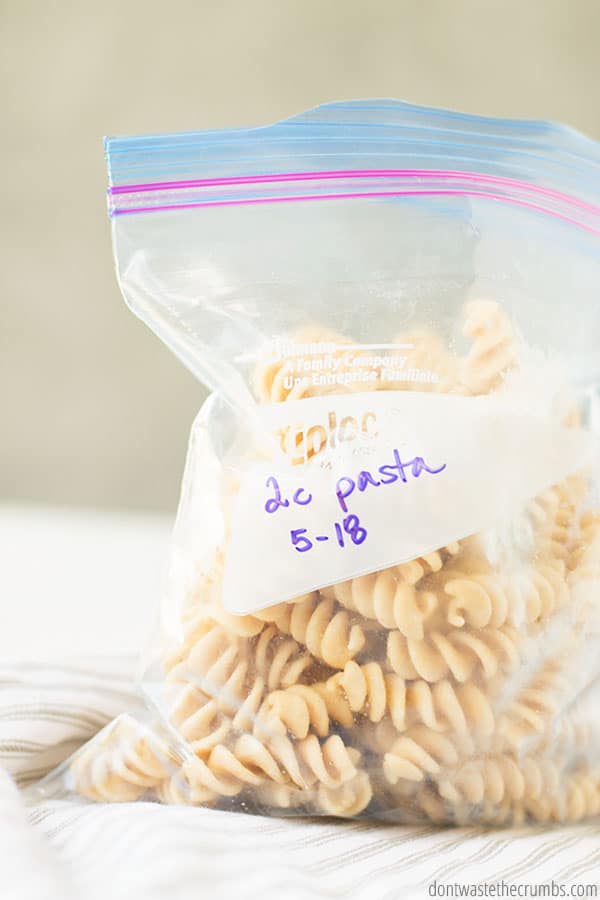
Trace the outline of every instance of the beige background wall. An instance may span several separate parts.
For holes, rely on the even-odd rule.
[[[372,0],[368,2],[313,0],[242,0],[235,2],[128,0],[37,2],[0,0],[1,139],[0,284],[0,499],[171,510],[175,505],[189,425],[205,393],[126,309],[115,285],[105,207],[105,178],[101,135],[267,123],[328,99],[389,96],[487,114],[562,119],[600,139],[600,3],[596,0]]]

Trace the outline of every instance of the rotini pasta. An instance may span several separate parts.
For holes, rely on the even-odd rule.
[[[227,712],[232,713],[238,709],[245,697],[245,688],[248,670],[248,661],[240,652],[240,648],[234,643],[228,643],[226,633],[224,642],[219,641],[223,630],[218,626],[197,642],[184,662],[177,665],[170,674],[172,681],[183,681],[198,688],[208,698],[216,698],[220,708]]]
[[[327,690],[327,686],[322,684],[294,685],[286,689],[269,693],[258,713],[254,730],[261,732],[283,731],[287,729],[295,738],[305,738],[311,730],[322,738],[329,734],[331,718],[348,727],[352,725],[352,715],[348,705],[340,702],[333,692]]]
[[[498,718],[497,731],[515,751],[527,740],[545,733],[549,722],[557,713],[561,697],[569,683],[565,655],[561,657],[553,658],[546,662],[515,698],[506,704]],[[573,640],[571,650],[574,650],[576,645]]]
[[[439,572],[445,564],[459,553],[461,549],[461,545],[459,541],[454,541],[443,547],[433,551],[430,553],[412,560],[399,564],[395,568],[400,578],[410,584],[417,585],[427,574]]]
[[[533,624],[544,622],[563,603],[568,600],[568,591],[565,584],[565,571],[563,562],[557,560],[550,562],[539,562],[528,570],[501,576],[489,570],[485,572],[465,572],[446,570],[443,580],[443,593],[448,598],[445,608],[447,621],[451,626],[459,628],[465,625],[477,629],[489,626],[498,628],[509,622],[519,627],[522,623]]]
[[[600,577],[600,564],[599,560],[600,548],[600,513],[593,511],[589,511],[581,517],[579,533],[570,550],[568,561],[568,567],[570,571],[569,582],[574,585],[582,581],[597,581]]]
[[[261,805],[278,810],[302,810],[306,813],[318,813],[345,818],[358,816],[369,804],[374,793],[368,774],[363,770],[358,770],[356,774],[336,787],[329,787],[321,783],[317,789],[302,789],[292,784],[279,784],[268,781],[256,788],[254,796]],[[348,751],[352,760],[357,766],[360,761],[360,754],[356,751]]]
[[[192,685],[186,685],[179,689],[178,696],[173,700],[169,713],[170,722],[176,726],[184,739],[189,742],[191,749],[199,756],[204,756],[223,741],[232,728],[231,718],[223,713],[219,706],[218,700],[210,700],[207,696]]]
[[[450,675],[459,682],[465,682],[476,672],[487,679],[495,675],[500,667],[515,667],[519,661],[519,634],[513,627],[505,625],[501,628],[486,627],[479,630],[456,629],[448,633],[436,632],[428,633],[424,640],[407,639],[398,631],[389,632],[387,643],[387,660],[393,671],[405,679],[421,678],[430,682],[437,682]]]
[[[359,771],[354,777],[335,788],[328,787],[324,785],[319,786],[316,800],[318,811],[324,814],[344,818],[352,818],[363,812],[369,804],[373,796],[373,791],[369,775],[364,771]]]
[[[469,302],[465,308],[464,334],[472,339],[472,346],[462,365],[461,380],[466,389],[475,394],[485,394],[498,387],[502,378],[516,363],[516,339],[511,322],[495,301],[482,299]]]
[[[279,687],[288,687],[297,683],[311,667],[315,668],[315,659],[300,644],[291,638],[283,636],[274,625],[269,625],[258,636],[249,651],[252,661],[252,669],[264,679],[269,690],[273,690]]]
[[[399,578],[393,570],[387,569],[380,572],[355,578],[351,581],[335,585],[321,592],[326,597],[331,597],[347,609],[379,622],[384,628],[398,629],[407,637],[422,639],[427,623],[437,611],[438,601],[437,595],[433,591],[420,590],[409,583]]]
[[[383,757],[383,772],[389,784],[395,784],[401,779],[409,781],[420,782],[426,778],[440,773],[442,769],[457,765],[459,761],[459,753],[456,744],[449,736],[418,724],[397,739]]]
[[[295,685],[283,691],[276,691],[268,695],[257,717],[258,728],[269,733],[287,730],[294,738],[304,738],[311,730],[323,738],[328,734],[333,723],[347,729],[352,728],[356,716],[363,716],[373,723],[379,723],[388,716],[397,731],[404,731],[415,723],[421,723],[436,731],[452,730],[459,733],[471,730],[481,734],[491,734],[494,729],[494,717],[490,703],[483,691],[476,684],[453,685],[448,679],[432,685],[423,680],[405,681],[395,674],[384,672],[379,664],[372,662],[360,666],[351,660],[342,671],[330,677],[327,682],[308,685]]]
[[[332,599],[320,599],[316,593],[296,602],[280,604],[261,611],[256,615],[267,622],[275,624],[280,631],[291,636],[300,643],[305,645],[312,655],[335,668],[340,668],[350,659],[354,658],[365,647],[366,637],[364,627],[351,619],[347,612],[338,609]]]
[[[476,821],[486,824],[522,823],[531,817],[539,822],[571,822],[600,813],[600,771],[584,767],[570,771],[563,761],[555,759],[517,758],[505,754],[471,760],[440,780],[433,790],[430,785],[420,793],[418,801],[434,821],[462,824],[474,820],[474,809]]]
[[[126,802],[138,799],[162,782],[170,772],[175,770],[178,762],[175,752],[154,732],[142,726],[130,717],[123,715],[97,735],[95,739],[75,758],[69,768],[69,783],[79,793],[93,800]]]

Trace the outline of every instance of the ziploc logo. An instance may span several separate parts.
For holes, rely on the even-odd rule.
[[[317,455],[327,450],[334,450],[343,444],[354,441],[358,438],[365,439],[372,439],[378,436],[377,415],[373,409],[354,415],[339,416],[335,410],[329,410],[321,422],[289,424],[277,429],[275,433],[282,451],[288,458],[292,465],[300,465]]]

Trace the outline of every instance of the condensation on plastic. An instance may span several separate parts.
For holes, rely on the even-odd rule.
[[[567,128],[542,122],[492,120],[378,100],[330,104],[270,127],[108,140],[109,194],[118,277],[127,303],[213,392],[193,425],[158,636],[142,682],[153,720],[148,724],[121,717],[39,787],[45,796],[67,788],[95,800],[151,799],[266,812],[460,823],[564,822],[600,813],[600,737],[597,716],[600,606],[600,504],[597,438],[600,382],[600,147]],[[357,524],[342,515],[335,525],[345,578],[328,577],[326,559],[315,540],[333,540],[333,522],[323,522],[324,534],[305,543],[292,531],[288,555],[270,552],[263,510],[240,501],[253,477],[272,469],[282,478],[325,477],[325,484],[348,483],[348,464],[360,467],[371,521]],[[460,500],[448,506],[444,480],[413,467],[412,519],[402,524],[399,491],[377,486],[371,469],[409,440],[446,441],[438,445],[465,463]],[[384,566],[364,564],[376,556],[363,535],[375,515],[392,536],[398,555]],[[224,605],[223,580],[229,578],[239,595],[264,583],[265,602],[245,616]],[[395,411],[406,416],[395,445],[366,427],[374,394],[381,420]],[[318,551],[324,561],[304,594],[268,596],[275,577],[298,584]],[[468,424],[477,409],[485,413],[486,449]],[[427,535],[444,518],[444,545],[427,546]],[[464,506],[486,527],[464,533]],[[311,426],[311,417],[328,397],[326,424]],[[422,552],[405,555],[413,531],[422,542]],[[275,433],[267,423],[274,414],[286,424]]]

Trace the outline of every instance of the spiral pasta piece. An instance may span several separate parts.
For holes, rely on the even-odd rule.
[[[443,591],[449,599],[447,605],[447,619],[450,625],[459,628],[466,624],[475,629],[490,625],[498,627],[506,622],[510,614],[511,606],[506,581],[493,574],[463,573],[456,571],[450,571],[446,575]]]
[[[564,564],[558,560],[551,563],[539,562],[528,570],[502,576],[493,572],[466,572],[446,570],[442,582],[445,599],[445,618],[452,627],[460,628],[466,625],[475,629],[491,626],[497,628],[509,623],[519,626],[523,624],[538,624],[548,619],[558,607],[568,601],[568,592],[564,578]]]
[[[69,780],[72,787],[79,793],[93,800],[104,801],[126,802],[138,799],[164,780],[175,767],[176,759],[172,750],[159,736],[124,714],[104,729],[81,751],[74,758],[69,767]]]
[[[498,718],[497,732],[515,751],[527,740],[544,734],[548,728],[551,721],[558,711],[560,696],[569,686],[568,670],[565,665],[566,660],[564,654],[562,657],[549,659],[519,693],[516,697],[505,706]]]
[[[263,629],[255,639],[244,639],[230,634],[218,623],[205,621],[203,632],[189,652],[187,658],[175,666],[168,677],[175,694],[171,701],[170,718],[199,755],[214,746],[230,728],[240,731],[252,727],[267,691],[296,683],[307,669],[315,663],[314,658],[294,640],[281,635],[273,626]]]
[[[185,802],[196,803],[212,802],[216,797],[234,797],[249,788],[256,788],[268,782],[286,787],[290,777],[299,788],[305,788],[305,783],[294,745],[289,740],[278,736],[269,741],[268,746],[249,734],[241,734],[231,746],[221,743],[214,746],[204,759],[196,758],[186,761],[177,776],[166,785],[161,786],[163,796],[185,798]]]
[[[266,782],[254,789],[253,796],[257,801],[267,807],[308,812],[315,812],[343,818],[350,818],[361,814],[369,804],[373,796],[373,790],[370,779],[366,771],[357,768],[356,774],[336,787],[331,787],[321,784],[317,788],[302,789],[291,783],[280,784],[272,782]],[[360,753],[352,748],[348,748],[348,753],[354,765],[358,766],[360,762]]]
[[[242,655],[238,646],[230,645],[220,652],[216,651],[210,634],[211,639],[209,648],[201,639],[192,649],[186,661],[177,665],[171,674],[170,680],[193,685],[207,698],[214,699],[220,709],[229,714],[233,714],[239,709],[247,694],[246,682],[249,665],[248,659]]]
[[[530,502],[528,509],[530,517],[534,525],[536,544],[536,554],[540,557],[568,562],[577,526],[578,514],[585,494],[586,484],[581,474],[577,473],[568,477],[563,481],[553,486]]]
[[[230,730],[241,732],[255,728],[259,720],[265,719],[259,715],[269,688],[262,675],[253,674],[241,687],[234,698],[226,690],[229,682],[225,682],[223,690],[215,692],[214,699],[208,696],[193,684],[185,684],[170,709],[170,721],[177,726],[181,734],[190,744],[196,754],[203,755],[214,746],[222,741]],[[243,672],[247,671],[247,662],[243,663]],[[233,672],[237,679],[239,666]]]
[[[490,702],[480,687],[472,683],[454,685],[446,679],[432,685],[423,680],[406,681],[393,673],[385,673],[377,663],[373,662],[359,666],[356,662],[349,662],[343,672],[332,676],[327,683],[328,689],[343,692],[351,711],[364,714],[373,723],[381,722],[384,716],[389,716],[395,728],[400,732],[418,723],[438,731],[474,732],[489,736],[494,730],[494,716]]]
[[[235,749],[235,753],[240,762],[274,781],[291,780],[298,788],[307,789],[319,784],[334,788],[340,785],[356,775],[356,764],[357,758],[353,748],[347,747],[339,735],[332,735],[322,742],[314,733],[300,740],[292,741],[287,735],[273,734],[267,737],[245,734],[240,737]]]
[[[274,691],[268,695],[257,715],[254,732],[262,734],[290,732],[295,738],[305,738],[311,730],[320,737],[325,737],[329,734],[330,716],[327,701],[327,691],[317,689],[317,685],[305,685],[297,684],[284,690]],[[352,725],[352,713],[346,720],[347,724]]]
[[[252,793],[252,800],[267,808],[293,810],[299,813],[314,811],[315,791],[301,788],[292,783],[279,784],[274,782],[267,781],[254,789]]]
[[[352,713],[364,713],[371,722],[380,722],[387,713],[398,729],[404,728],[406,709],[406,686],[403,680],[393,673],[385,673],[379,663],[371,662],[361,665],[351,661],[346,664],[344,671],[331,676],[326,686],[329,693],[343,694]]]
[[[208,653],[213,646],[213,654],[217,654],[223,649],[237,642],[237,635],[223,627],[202,608],[199,612],[196,608],[192,614],[185,618],[183,624],[183,635],[169,653],[163,655],[162,666],[164,674],[168,676],[170,672],[187,659],[189,652],[196,647],[199,642],[203,644]]]
[[[464,334],[472,339],[472,346],[463,363],[461,375],[463,385],[471,394],[486,394],[499,386],[505,373],[516,364],[516,343],[514,331],[509,319],[496,301],[484,299],[478,299],[465,304],[465,319],[463,329]]]
[[[490,703],[484,692],[475,684],[452,685],[447,679],[432,685],[422,680],[406,681],[395,674],[384,672],[379,664],[372,662],[360,665],[351,660],[342,671],[330,677],[327,682],[296,686],[269,694],[257,716],[256,728],[262,733],[289,733],[296,738],[303,738],[311,731],[323,738],[330,732],[331,722],[348,729],[353,727],[355,714],[363,716],[373,723],[381,723],[384,717],[389,717],[396,731],[404,731],[414,724],[421,723],[434,730],[442,731],[449,730],[490,735],[494,728],[494,717]]]
[[[203,614],[209,616],[220,624],[231,634],[240,637],[253,637],[260,633],[264,626],[264,622],[252,615],[236,615],[229,613],[222,608],[220,603],[206,604]]]
[[[314,664],[315,660],[299,643],[292,638],[285,638],[274,625],[268,625],[257,637],[250,650],[253,671],[259,674],[264,679],[269,691],[281,687],[285,688],[297,683]]]
[[[600,577],[600,512],[594,511],[588,511],[581,516],[578,538],[573,544],[569,556],[567,565],[570,572],[568,581],[572,585],[585,581],[598,581]]]
[[[600,770],[586,767],[569,772],[564,761],[548,758],[525,757],[521,759],[504,754],[467,761],[450,775],[446,775],[437,784],[440,802],[436,805],[431,795],[425,805],[434,821],[454,821],[457,825],[473,821],[473,811],[478,809],[477,820],[487,824],[521,823],[530,819],[539,822],[573,822],[600,813]]]
[[[348,781],[357,774],[356,765],[357,759],[355,753],[351,752],[355,748],[348,748],[339,735],[331,735],[322,744],[315,735],[309,734],[306,738],[296,743],[298,755],[302,762],[306,780],[310,784],[318,783],[330,788],[335,788]]]
[[[333,585],[320,591],[322,596],[335,599],[343,607],[381,624],[384,628],[400,630],[405,636],[420,639],[438,609],[438,595],[432,590],[417,588],[418,583],[429,574],[440,572],[445,564],[460,551],[460,544],[456,542],[424,556],[399,565]]]
[[[383,758],[383,770],[385,777],[390,784],[395,784],[401,779],[416,782],[423,781],[426,777],[438,774],[445,768],[456,766],[459,760],[458,750],[455,742],[444,734],[430,729],[425,726],[416,726],[396,740]]]
[[[218,700],[209,698],[191,684],[182,687],[170,710],[169,717],[172,724],[176,726],[180,734],[189,744],[194,753],[200,757],[205,757],[216,746],[223,742],[233,727],[231,718],[222,712]]]
[[[180,771],[159,783],[155,788],[153,793],[155,799],[162,803],[170,805],[189,805],[193,803],[191,796],[192,792],[189,785],[183,775]],[[194,802],[206,805],[212,805],[219,799],[219,794],[214,791],[207,790]]]
[[[372,784],[367,772],[359,770],[354,777],[334,789],[321,784],[318,790],[316,801],[317,808],[322,814],[344,818],[352,818],[361,814],[369,804],[373,796]]]
[[[554,814],[557,821],[575,822],[590,817],[600,815],[600,770],[588,767],[579,772],[575,772],[570,776],[565,789],[563,786],[564,802],[555,808]]]
[[[311,654],[334,668],[342,668],[349,659],[354,658],[365,646],[366,638],[362,627],[351,619],[347,612],[338,609],[332,598],[320,599],[316,593],[297,602],[277,604],[255,614],[265,621],[273,623],[284,633],[290,635],[298,642],[305,645]]]
[[[501,666],[515,666],[519,659],[518,648],[519,634],[513,627],[505,625],[501,628],[486,627],[475,632],[460,628],[447,633],[436,632],[428,633],[424,640],[407,639],[398,631],[389,632],[387,644],[387,659],[393,671],[405,679],[421,678],[430,682],[437,682],[450,675],[461,683],[467,681],[476,669],[480,669],[484,678],[488,679],[495,675]]]
[[[185,762],[182,769],[190,802],[202,804],[210,802],[216,797],[232,797],[238,795],[244,788],[246,784],[257,784],[261,780],[240,762],[235,757],[223,744],[217,744],[206,759],[194,758]]]
[[[400,578],[410,584],[416,585],[425,577],[430,574],[440,572],[444,565],[455,556],[460,553],[461,547],[460,542],[456,541],[448,544],[421,557],[401,563],[394,567]]]
[[[427,622],[434,614],[438,605],[438,598],[434,592],[418,589],[411,584],[399,579],[393,569],[386,569],[379,572],[355,578],[348,582],[339,583],[321,591],[322,595],[333,598],[345,608],[378,622],[386,629],[399,629],[405,636],[419,639],[423,638]]]
[[[463,804],[478,805],[485,803],[493,805],[498,804],[506,797],[514,802],[522,800],[526,785],[526,770],[511,756],[507,754],[470,760],[461,765],[452,773],[446,773],[437,783],[439,794],[454,806],[458,807]],[[537,768],[535,774],[540,775]]]

